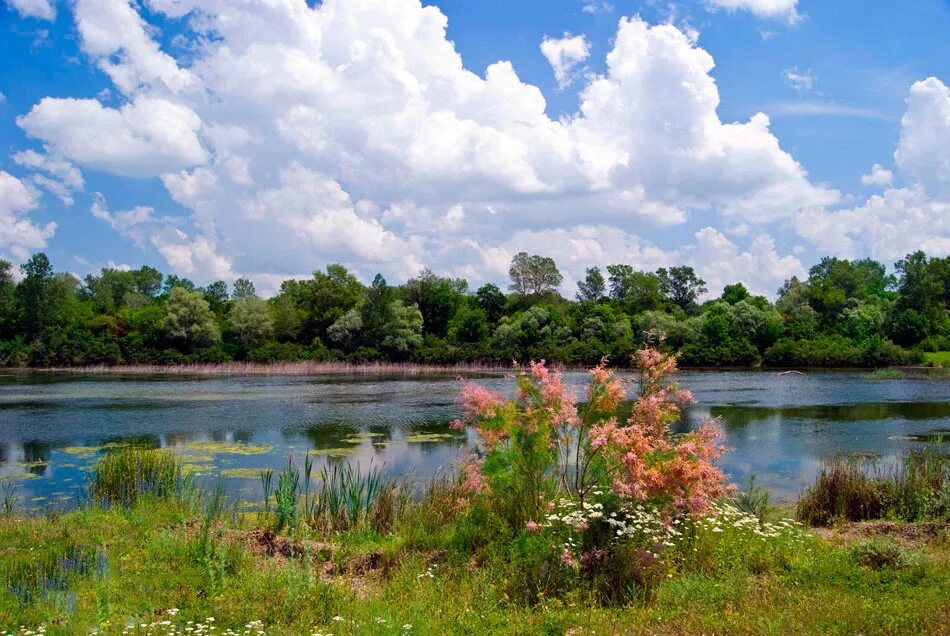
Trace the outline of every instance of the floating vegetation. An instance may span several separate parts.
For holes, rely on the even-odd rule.
[[[181,463],[179,467],[180,471],[183,476],[202,475],[214,472],[215,466],[211,464],[199,463]]]
[[[311,449],[307,451],[307,454],[313,456],[324,456],[336,458],[349,456],[359,452],[359,448],[354,446],[349,447],[328,448],[322,449]]]
[[[905,372],[899,369],[877,369],[869,374],[869,378],[876,380],[901,379],[906,379],[907,375]]]
[[[215,454],[252,455],[256,455],[265,454],[273,450],[273,446],[263,444],[259,444],[236,442],[190,442],[184,447],[189,451],[202,451],[206,453]]]
[[[341,442],[352,444],[359,444],[369,442],[376,443],[375,438],[384,437],[384,433],[368,432],[349,436],[341,440]]]
[[[444,441],[464,437],[454,433],[413,433],[405,437],[403,441],[407,443],[419,443]]]
[[[28,472],[20,473],[0,476],[0,481],[4,481],[21,480],[38,478],[38,474]]]
[[[244,479],[259,479],[264,469],[260,468],[234,468],[230,469],[221,470],[220,474],[225,477]]]
[[[100,453],[101,447],[85,446],[70,446],[62,449],[62,452],[82,458],[91,458]]]

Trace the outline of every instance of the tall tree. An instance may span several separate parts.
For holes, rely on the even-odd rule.
[[[237,337],[243,348],[248,349],[260,341],[272,337],[274,330],[274,325],[266,303],[255,296],[236,298],[228,314],[228,324]]]
[[[479,306],[485,313],[489,321],[493,323],[497,322],[501,317],[504,311],[505,305],[507,300],[503,292],[495,285],[491,283],[487,283],[478,288],[476,295],[476,300]]]
[[[658,269],[656,273],[659,278],[662,292],[668,299],[687,313],[692,313],[698,306],[697,302],[700,295],[704,294],[707,290],[705,281],[697,276],[693,268],[689,266],[678,266],[680,267],[662,268]]]
[[[509,270],[511,282],[508,289],[522,296],[539,296],[556,292],[562,282],[563,278],[552,258],[538,255],[530,255],[526,252],[519,252],[512,260]]]
[[[576,297],[578,301],[583,302],[595,301],[603,297],[605,292],[605,280],[601,271],[598,267],[586,268],[586,274],[584,279],[578,283],[578,290]]]
[[[181,287],[175,287],[170,290],[166,308],[167,312],[163,325],[165,332],[170,338],[181,341],[187,346],[191,348],[208,346],[220,341],[220,332],[208,302],[200,291],[190,291]]]
[[[443,338],[447,333],[448,325],[455,313],[463,302],[465,295],[468,290],[468,283],[463,279],[454,279],[437,275],[427,268],[422,271],[418,276],[408,281],[405,286],[406,298],[408,302],[416,304],[423,317],[424,324],[423,328],[425,333],[433,334]]]
[[[56,308],[53,304],[51,285],[54,277],[52,265],[45,253],[40,252],[33,255],[21,268],[24,276],[17,287],[17,294],[22,313],[22,320],[25,333],[32,338],[38,336],[50,321]]]
[[[253,282],[246,278],[239,278],[234,282],[232,295],[234,299],[250,298],[257,296],[255,287]]]

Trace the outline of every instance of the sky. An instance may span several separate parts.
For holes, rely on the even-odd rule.
[[[342,262],[368,282],[378,271],[395,284],[427,268],[477,284],[506,281],[509,261],[520,250],[553,257],[564,275],[563,293],[571,294],[587,268],[623,262],[645,270],[688,263],[707,281],[711,296],[736,280],[769,297],[792,275],[802,276],[823,255],[894,262],[917,248],[939,257],[950,252],[950,3],[945,0],[878,1],[770,0],[478,0],[0,0],[0,258],[20,264],[36,251],[46,251],[57,269],[83,276],[103,268],[149,265],[199,282],[250,277],[266,295],[287,278],[304,277],[330,263]]]

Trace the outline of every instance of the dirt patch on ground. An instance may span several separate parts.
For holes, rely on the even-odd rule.
[[[840,542],[850,542],[885,537],[890,538],[908,547],[918,548],[937,543],[950,543],[950,522],[922,522],[912,523],[888,521],[865,521],[848,523],[832,528],[811,528],[812,532],[828,540]]]

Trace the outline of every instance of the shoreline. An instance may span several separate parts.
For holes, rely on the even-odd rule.
[[[0,374],[32,374],[103,375],[257,376],[362,375],[394,375],[398,376],[441,375],[456,373],[502,373],[511,371],[515,368],[512,364],[460,363],[449,364],[382,362],[354,363],[339,361],[314,361],[259,363],[234,361],[219,363],[104,365],[86,365],[71,367],[10,367],[0,368]],[[883,369],[915,374],[924,373],[942,373],[942,367],[914,366],[869,367],[862,366],[844,367],[694,366],[680,366],[681,371],[762,372],[783,373],[789,371],[810,372],[861,371],[870,372]],[[555,364],[551,367],[564,371],[588,371],[588,366],[565,365]],[[621,371],[629,371],[632,367],[615,367]]]

